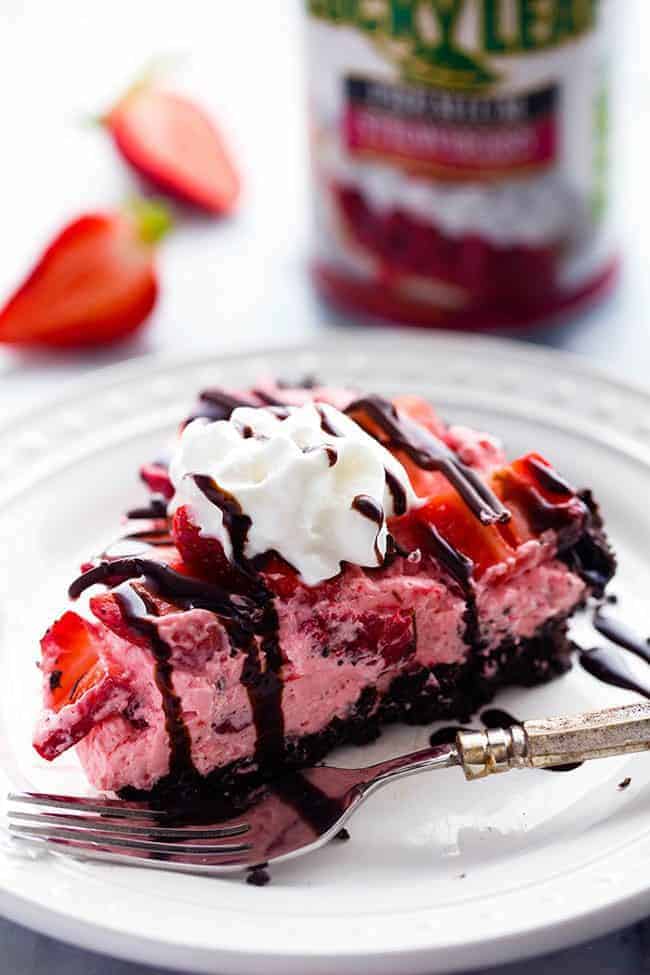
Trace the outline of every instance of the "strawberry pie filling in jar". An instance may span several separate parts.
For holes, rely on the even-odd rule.
[[[458,328],[525,327],[605,292],[616,272],[608,203],[608,56],[615,0],[308,0],[308,43],[315,214],[314,280],[322,295],[345,310],[416,325]]]

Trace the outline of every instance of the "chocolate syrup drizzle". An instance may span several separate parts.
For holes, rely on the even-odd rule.
[[[191,738],[184,720],[181,700],[174,690],[172,656],[170,648],[160,636],[155,618],[157,614],[155,603],[143,589],[138,590],[130,583],[123,583],[113,591],[126,618],[132,627],[148,638],[155,661],[154,678],[160,694],[170,748],[169,775],[182,779],[195,771],[191,751]]]
[[[213,612],[228,621],[239,644],[243,635],[252,631],[248,620],[255,608],[255,603],[243,595],[230,595],[215,584],[179,573],[165,564],[141,557],[129,557],[108,561],[103,561],[82,574],[70,586],[68,592],[71,599],[77,599],[87,589],[96,584],[105,584],[112,588],[128,580],[144,577],[155,586],[155,591],[168,601],[187,609],[202,608]]]
[[[376,525],[377,529],[374,542],[374,550],[377,561],[380,566],[384,560],[381,551],[379,543],[379,535],[384,519],[384,512],[382,506],[371,497],[367,495],[361,494],[354,498],[351,505],[352,509],[356,511]]]
[[[169,530],[166,526],[165,528],[145,529],[128,533],[121,538],[120,541],[133,542],[139,542],[148,547],[167,547],[174,544]]]
[[[513,502],[526,513],[527,520],[538,536],[549,530],[555,531],[559,550],[563,550],[574,544],[583,532],[585,518],[576,517],[581,502],[576,494],[557,477],[553,471],[533,458],[529,458],[528,463],[537,478],[552,493],[557,493],[564,499],[563,503],[549,502],[533,485],[525,484],[512,477],[504,477],[501,482],[504,501]],[[568,502],[575,502],[571,506]],[[585,509],[584,516],[588,514]]]
[[[462,462],[445,444],[424,427],[398,411],[390,401],[375,394],[353,401],[344,412],[374,436],[372,425],[378,425],[387,438],[383,443],[390,449],[403,451],[423,470],[438,471],[444,474],[482,524],[504,523],[510,520],[510,513],[500,500],[473,470]]]
[[[327,435],[337,437],[342,436],[341,431],[336,428],[329,417],[328,417],[326,412],[320,404],[316,403],[315,407],[321,418],[321,428]]]
[[[257,388],[253,389],[254,394],[264,405],[274,407],[281,407],[286,408],[286,404],[281,401],[264,390]]]
[[[460,590],[465,602],[464,622],[465,626],[463,637],[465,644],[470,648],[476,648],[481,643],[479,618],[473,579],[474,562],[457,549],[441,535],[434,525],[425,525],[422,530],[422,536],[426,550],[445,568]]]
[[[394,515],[400,516],[406,513],[407,507],[407,496],[404,488],[397,477],[387,469],[385,469],[385,475],[386,485],[392,498]]]
[[[126,513],[126,517],[131,520],[161,520],[167,518],[167,512],[168,500],[161,496],[153,494],[151,497],[148,505],[131,509]]]
[[[238,501],[206,475],[193,475],[194,482],[209,501],[222,511],[224,526],[230,538],[232,549],[232,561],[244,584],[244,590],[259,608],[255,635],[261,637],[261,648],[253,637],[247,642],[246,658],[242,672],[242,683],[246,686],[256,729],[256,762],[263,765],[282,756],[284,749],[284,717],[282,707],[283,686],[281,673],[283,662],[279,642],[279,620],[274,601],[274,594],[268,589],[260,575],[245,554],[245,548],[251,524],[251,518],[244,514]]]
[[[221,420],[228,420],[237,407],[253,407],[257,405],[254,401],[228,392],[220,388],[209,388],[199,393],[199,401],[192,413],[186,420],[186,424],[197,418],[203,418],[215,422]]]

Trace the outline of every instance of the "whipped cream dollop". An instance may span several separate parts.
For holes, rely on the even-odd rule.
[[[202,536],[219,539],[227,558],[233,559],[233,547],[221,508],[198,487],[194,475],[205,475],[239,504],[242,513],[251,518],[243,553],[249,559],[273,549],[288,561],[307,585],[315,585],[338,574],[342,560],[366,567],[380,566],[386,557],[388,533],[386,519],[396,513],[396,501],[407,509],[419,504],[404,467],[392,454],[350,418],[330,405],[312,403],[295,408],[236,408],[228,421],[208,422],[198,418],[184,429],[168,469],[176,492],[170,504],[170,514],[185,505]]]

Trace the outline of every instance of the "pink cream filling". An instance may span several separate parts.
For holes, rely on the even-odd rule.
[[[322,731],[335,717],[347,718],[365,687],[375,687],[379,700],[395,677],[416,663],[428,667],[465,661],[468,651],[463,639],[465,600],[413,564],[401,564],[380,575],[349,569],[339,599],[312,603],[303,590],[278,606],[281,649],[284,657],[282,706],[287,737],[297,737]],[[175,666],[173,687],[181,699],[185,723],[191,737],[193,762],[201,775],[254,755],[256,736],[248,694],[241,682],[243,654],[231,655],[226,633],[213,615],[201,609],[162,617],[160,624],[161,636],[172,649]],[[147,651],[107,634],[110,651],[130,680],[133,702],[128,719],[118,714],[102,719],[76,747],[89,780],[99,789],[117,790],[129,784],[147,790],[169,770],[169,747],[151,660]],[[563,563],[548,557],[548,546],[532,541],[521,548],[508,574],[489,571],[477,586],[477,601],[487,653],[507,637],[528,638],[548,619],[568,613],[584,595],[585,585]],[[367,621],[375,614],[391,620],[379,642],[369,643]],[[413,619],[417,634],[417,650],[413,642]]]

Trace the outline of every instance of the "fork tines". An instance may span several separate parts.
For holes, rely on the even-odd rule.
[[[251,827],[246,822],[210,823],[177,823],[166,811],[156,809],[148,804],[100,798],[72,797],[32,793],[9,795],[9,828],[14,836],[47,844],[50,849],[84,858],[166,867],[170,869],[187,869],[208,872],[211,867],[226,868],[230,865],[242,867],[242,857],[252,847],[245,839]],[[27,811],[14,806],[38,806],[40,811]]]

